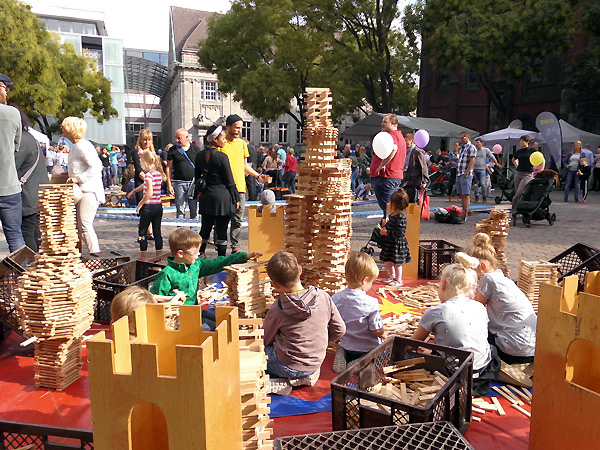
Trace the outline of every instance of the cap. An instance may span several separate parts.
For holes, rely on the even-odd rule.
[[[226,119],[226,126],[229,126],[236,122],[244,120],[237,114],[231,114],[233,115],[229,115]]]
[[[275,202],[276,198],[275,197],[275,193],[271,190],[269,189],[262,191],[260,201],[262,205],[273,205]]]
[[[12,85],[14,84],[11,78],[1,73],[0,74],[0,82],[2,82],[7,85]]]

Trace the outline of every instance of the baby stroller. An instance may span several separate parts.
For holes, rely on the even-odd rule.
[[[361,248],[360,251],[369,255],[373,257],[375,250],[372,246],[378,246],[376,247],[381,248],[383,238],[380,233],[381,227],[381,222],[379,222],[373,230],[370,238],[366,245]]]
[[[514,173],[509,170],[505,176],[501,171],[497,171],[496,175],[498,186],[501,190],[501,195],[495,197],[495,203],[500,204],[504,198],[505,199],[510,202],[512,201],[515,192],[514,187]]]
[[[520,199],[515,209],[512,213],[512,224],[516,224],[517,215],[521,214],[523,222],[527,228],[531,227],[531,220],[547,220],[551,226],[556,221],[556,214],[549,212],[549,207],[552,202],[549,195],[556,181],[550,178],[535,178],[527,184]]]

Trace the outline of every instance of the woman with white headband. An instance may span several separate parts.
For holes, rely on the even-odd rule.
[[[240,197],[232,175],[228,155],[217,150],[224,147],[226,142],[225,131],[221,126],[213,125],[207,131],[205,138],[206,148],[198,154],[195,163],[196,190],[199,203],[199,212],[202,216],[202,224],[200,234],[202,238],[202,243],[199,250],[201,255],[205,253],[206,248],[213,226],[215,229],[215,242],[218,255],[225,256],[227,247],[227,231],[232,215],[239,207]]]

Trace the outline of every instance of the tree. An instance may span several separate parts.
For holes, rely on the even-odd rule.
[[[252,115],[265,120],[273,120],[287,113],[298,123],[302,124],[302,101],[305,88],[311,86],[329,86],[332,90],[334,100],[333,119],[366,106],[376,111],[411,111],[416,105],[415,75],[418,65],[418,51],[407,51],[405,37],[392,23],[400,14],[392,0],[333,1],[329,0],[296,1],[288,0],[235,0],[228,14],[213,17],[209,25],[209,37],[201,43],[198,54],[200,63],[218,75],[220,91],[234,94],[234,98]],[[291,109],[293,99],[300,109],[300,115]]]
[[[58,131],[60,122],[67,116],[82,116],[89,111],[100,123],[118,114],[111,104],[110,81],[97,71],[94,62],[83,56],[77,55],[72,44],[60,45],[57,37],[48,32],[45,26],[31,10],[29,6],[15,0],[0,0],[0,71],[12,78],[15,84],[11,89],[8,101],[17,104],[36,121],[42,131],[51,138],[53,133]],[[57,117],[58,122],[49,120],[49,116]]]
[[[569,48],[574,30],[572,5],[566,0],[471,0],[467,2],[458,0],[419,0],[420,5],[413,12],[420,15],[415,22],[419,24],[423,42],[423,54],[431,58],[439,68],[458,67],[463,70],[471,69],[476,72],[492,103],[502,115],[502,120],[507,123],[511,116],[512,100],[516,86],[535,70],[537,65],[548,56],[560,54]]]

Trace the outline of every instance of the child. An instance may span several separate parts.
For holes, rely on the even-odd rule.
[[[257,209],[258,214],[263,212],[263,207],[266,206],[270,207],[270,211],[272,214],[276,214],[277,210],[275,194],[271,189],[267,189],[260,193],[260,201],[261,205]]]
[[[513,281],[506,277],[500,269],[496,270],[496,260],[495,251],[491,243],[491,239],[487,234],[478,233],[473,236],[473,246],[467,249],[466,253],[480,260],[477,269],[479,280],[476,296],[476,300],[487,306],[487,314],[489,318],[489,327],[488,341],[497,348],[499,358],[508,364],[528,363],[533,362],[535,349],[537,317],[529,300]]]
[[[588,182],[591,175],[591,168],[588,164],[587,158],[581,156],[579,163],[577,174],[579,178],[581,194],[581,200],[577,203],[585,204],[588,192]]]
[[[346,326],[346,333],[340,340],[340,353],[345,356],[345,361],[340,359],[337,354],[334,363],[334,371],[340,374],[345,368],[346,364],[359,358],[375,348],[383,342],[383,323],[380,313],[378,300],[365,294],[371,289],[373,283],[379,275],[379,270],[372,257],[364,253],[358,253],[351,256],[345,266],[345,275],[349,287],[332,295],[332,301],[336,306]]]
[[[137,286],[131,286],[115,296],[111,304],[111,323],[113,323],[124,316],[128,317],[130,336],[136,336],[136,331],[135,316],[134,311],[145,304],[152,303],[157,303],[153,295],[147,290]]]
[[[490,347],[487,340],[488,332],[488,319],[485,309],[482,304],[469,298],[477,283],[477,275],[473,269],[478,266],[479,261],[463,253],[457,253],[458,263],[449,265],[443,270],[440,280],[438,291],[441,304],[428,308],[424,313],[417,329],[413,334],[412,339],[423,340],[432,332],[437,344],[469,351],[474,354],[473,367],[473,396],[487,395],[489,388],[489,380],[494,378],[500,367],[500,362],[494,347]]]
[[[300,280],[301,270],[294,255],[288,252],[281,251],[275,254],[267,263],[267,272],[273,285],[280,293],[279,299],[272,304],[264,320],[264,338],[265,352],[268,358],[267,373],[277,378],[271,379],[270,392],[285,396],[291,392],[291,386],[314,385],[318,379],[321,365],[326,355],[326,350],[329,342],[339,339],[345,332],[345,326],[336,307],[326,292],[313,286],[303,287]]]
[[[145,173],[144,183],[131,191],[126,196],[132,199],[135,193],[143,189],[143,199],[138,203],[136,211],[140,216],[138,232],[138,242],[140,246],[140,259],[145,260],[147,255],[148,239],[148,228],[151,223],[154,234],[155,247],[157,258],[160,254],[163,247],[163,241],[161,231],[161,223],[163,214],[163,210],[161,196],[161,182],[167,179],[162,167],[162,162],[159,156],[152,152],[147,151],[142,153],[140,157],[140,163],[142,168]]]
[[[386,223],[385,218],[380,233],[383,237],[380,258],[386,264],[389,275],[382,281],[392,286],[402,286],[402,265],[411,261],[411,257],[405,233],[407,224],[405,213],[409,203],[409,199],[407,193],[401,188],[390,197],[390,205],[391,213]]]
[[[208,259],[198,258],[199,250],[202,240],[199,234],[186,228],[177,228],[169,237],[169,245],[172,255],[167,258],[167,266],[160,271],[150,290],[153,294],[162,295],[175,295],[175,290],[182,291],[187,295],[184,304],[197,304],[197,294],[199,278],[221,272],[225,266],[238,263],[245,263],[250,259],[263,256],[259,253],[249,253],[239,252],[226,256],[221,256],[214,259]],[[215,327],[214,314],[203,310],[203,331],[208,326],[212,332]]]

